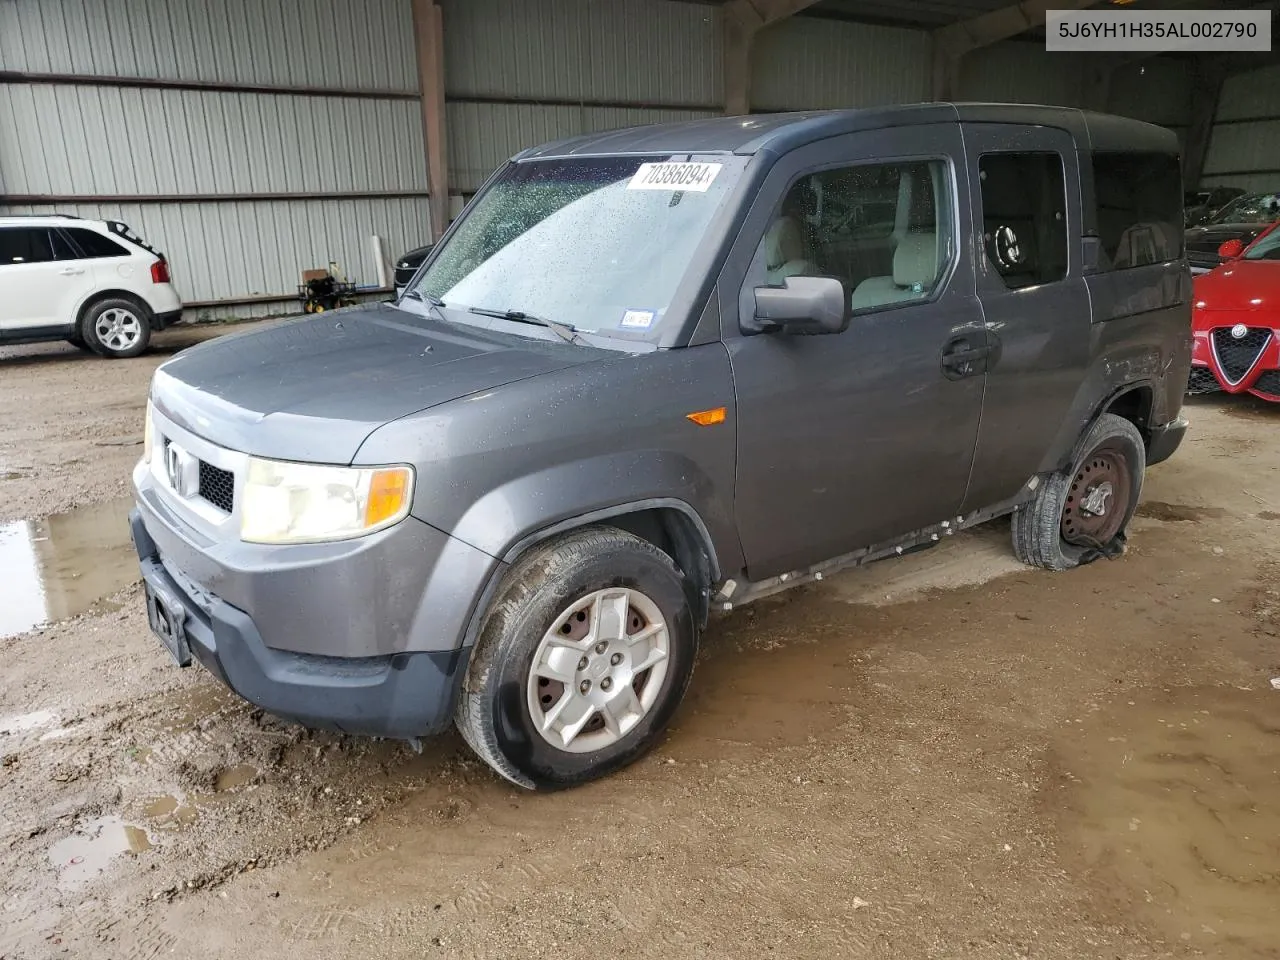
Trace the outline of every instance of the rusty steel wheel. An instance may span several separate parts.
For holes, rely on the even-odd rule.
[[[1124,549],[1125,529],[1136,508],[1141,492],[1146,461],[1143,436],[1132,422],[1110,413],[1101,415],[1077,445],[1077,458],[1066,468],[1038,479],[1033,497],[1014,512],[1011,525],[1014,550],[1020,561],[1050,570],[1066,570],[1101,557],[1117,557]]]
[[[1062,538],[1069,543],[1082,546],[1094,546],[1108,543],[1118,534],[1124,525],[1132,488],[1132,476],[1128,460],[1122,451],[1114,447],[1096,449],[1079,467],[1071,482],[1063,512],[1060,526]]]

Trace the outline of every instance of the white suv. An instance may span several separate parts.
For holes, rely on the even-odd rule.
[[[121,222],[85,220],[69,216],[0,217],[0,345],[64,340],[109,358],[135,357],[146,349],[152,333],[180,319],[182,302],[170,279],[167,260]]]

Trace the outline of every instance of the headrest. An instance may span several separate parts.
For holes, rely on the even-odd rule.
[[[904,235],[895,250],[893,264],[893,281],[897,286],[910,288],[918,284],[926,291],[932,287],[937,274],[937,238],[935,233],[913,232]]]
[[[778,217],[771,225],[764,236],[766,268],[774,271],[788,262],[804,258],[803,234],[799,224],[792,217]]]

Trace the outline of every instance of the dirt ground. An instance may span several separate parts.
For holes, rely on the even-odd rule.
[[[147,629],[122,523],[150,372],[169,353],[219,329],[167,331],[157,352],[131,362],[101,362],[61,345],[0,350],[0,637],[0,690],[0,958],[188,958],[656,957],[1276,958],[1280,947],[1280,693],[1269,681],[1280,676],[1280,408],[1219,397],[1189,404],[1192,434],[1175,459],[1152,469],[1126,556],[1058,575],[1020,568],[1009,556],[1007,522],[723,616],[711,624],[689,698],[665,742],[648,758],[608,781],[552,796],[520,793],[491,775],[454,736],[411,747],[307,732],[255,712],[200,671],[174,668]]]

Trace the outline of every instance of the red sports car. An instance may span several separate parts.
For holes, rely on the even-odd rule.
[[[1280,222],[1270,227],[1242,251],[1238,240],[1223,244],[1222,254],[1226,263],[1194,278],[1193,361],[1187,392],[1194,394],[1223,390],[1232,393],[1248,392],[1270,401],[1280,402]]]

